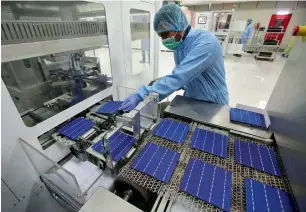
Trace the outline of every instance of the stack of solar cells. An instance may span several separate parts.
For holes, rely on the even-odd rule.
[[[228,141],[228,137],[224,135],[213,132],[207,130],[196,128],[192,137],[190,145],[193,148],[203,151],[219,156],[223,158],[227,158]]]
[[[62,135],[63,135],[72,140],[75,140],[86,132],[94,126],[94,124],[93,122],[82,117],[79,117],[68,123],[59,129],[58,132]]]
[[[133,168],[137,170],[155,178],[163,182],[168,183],[170,183],[169,182],[177,164],[180,156],[180,154],[171,150],[155,144],[148,142],[133,162],[131,166]]]
[[[112,135],[109,140],[109,145],[110,151],[112,158],[114,161],[118,161],[123,157],[126,155],[126,154],[131,148],[136,141],[136,138],[133,137],[125,133],[118,131]],[[92,147],[94,150],[100,153],[104,153],[104,149],[102,143],[102,139],[92,146]]]
[[[122,103],[122,101],[110,101],[106,103],[96,111],[97,113],[108,114],[115,114],[118,110],[119,106],[120,107]]]
[[[263,171],[269,173],[273,175],[280,176],[281,174],[277,160],[275,152],[271,149],[267,147],[248,142],[244,142],[239,140],[235,140],[235,162],[239,163],[243,165]]]
[[[184,143],[185,139],[186,140],[189,130],[189,125],[184,123],[178,122],[173,120],[163,119],[155,129],[154,128],[153,134],[160,137],[164,138],[177,143]]]
[[[235,108],[231,108],[230,111],[230,120],[233,121],[244,123],[251,125],[260,127],[265,128],[267,128],[264,116],[263,114],[253,112],[241,109]]]

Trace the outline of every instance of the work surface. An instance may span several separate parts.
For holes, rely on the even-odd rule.
[[[230,121],[230,107],[226,105],[217,104],[201,101],[186,97],[177,95],[172,101],[170,105],[166,108],[164,112],[173,115],[180,117],[187,118],[204,124],[208,124],[213,126],[217,126],[223,128],[227,130],[234,130],[251,135],[256,136],[263,138],[270,138],[272,134],[271,132],[262,129],[251,127],[246,126],[238,123],[234,123]]]

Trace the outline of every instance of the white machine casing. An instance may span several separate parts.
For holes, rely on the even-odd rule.
[[[98,3],[103,4],[105,8],[107,26],[109,50],[113,82],[112,86],[94,95],[32,127],[27,127],[24,123],[11,97],[5,84],[2,79],[1,85],[2,115],[2,146],[1,150],[2,180],[2,211],[27,211],[31,196],[41,192],[42,188],[34,185],[38,182],[40,182],[38,173],[27,156],[20,142],[21,139],[25,141],[51,159],[56,162],[60,160],[71,152],[68,148],[56,142],[51,146],[44,150],[40,144],[38,137],[73,117],[96,103],[109,96],[112,96],[114,100],[122,100],[130,94],[134,92],[140,86],[148,83],[157,77],[160,42],[153,29],[153,24],[150,25],[150,66],[136,75],[133,74],[132,67],[130,16],[130,9],[149,11],[151,24],[155,13],[160,6],[160,2],[144,1],[139,1],[130,2],[122,1],[99,1]],[[53,52],[63,49],[76,48],[81,49],[87,46],[80,41],[72,39],[60,39],[47,41],[4,45],[1,46],[2,58],[2,62],[12,61],[22,59]],[[42,208],[45,203],[43,199],[37,199],[37,204],[41,206],[40,211],[55,211],[50,207]],[[46,198],[52,205],[52,199]],[[35,49],[35,55],[33,55],[33,49]]]

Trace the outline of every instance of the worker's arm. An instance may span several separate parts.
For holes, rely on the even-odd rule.
[[[147,95],[151,92],[155,92],[160,94],[160,100],[166,97],[175,91],[179,90],[186,84],[195,78],[211,65],[215,61],[216,57],[216,52],[214,48],[214,42],[210,41],[206,42],[202,40],[192,49],[181,63],[175,67],[172,74],[165,76],[151,86],[141,86],[137,92],[139,96],[143,99],[145,95]]]

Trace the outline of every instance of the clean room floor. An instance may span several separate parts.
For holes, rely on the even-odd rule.
[[[255,60],[251,54],[246,54],[239,58],[227,54],[224,59],[227,83],[229,94],[229,106],[234,107],[237,103],[255,107],[264,108],[271,94],[279,76],[286,61],[287,60],[278,56],[273,62],[261,60]],[[159,68],[159,77],[166,75],[171,73],[174,67],[174,60],[172,52],[161,52],[159,60],[160,65]],[[170,101],[176,95],[182,95],[184,91],[177,91],[168,98]]]

